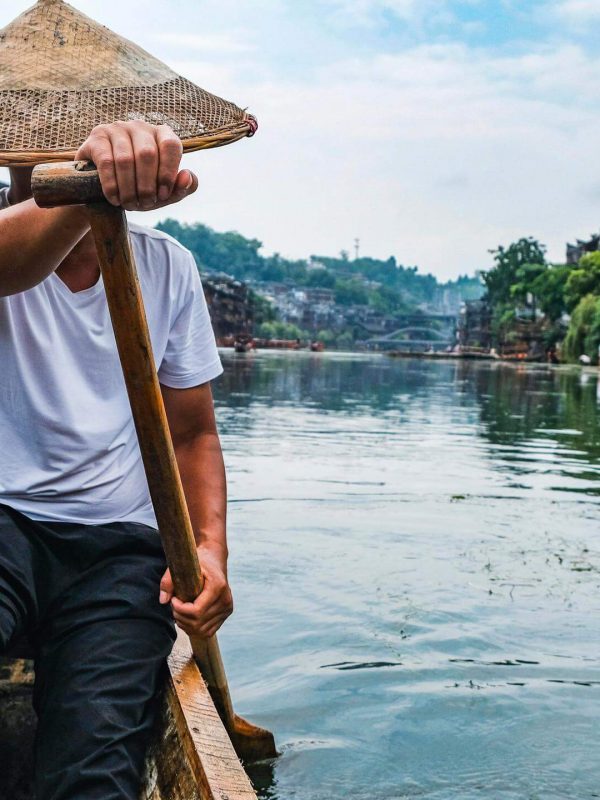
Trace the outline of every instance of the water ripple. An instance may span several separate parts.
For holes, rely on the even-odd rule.
[[[263,800],[401,800],[559,800],[600,796],[599,735],[596,694],[600,685],[600,557],[598,495],[600,488],[600,427],[596,376],[581,381],[578,372],[468,363],[391,360],[384,357],[257,353],[250,359],[225,357],[225,378],[215,384],[218,417],[230,479],[231,576],[237,609],[220,640],[238,711],[275,731],[282,758],[252,773]]]

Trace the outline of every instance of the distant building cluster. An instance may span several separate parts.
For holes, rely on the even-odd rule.
[[[415,313],[407,314],[403,312],[385,313],[367,304],[340,305],[335,302],[335,290],[321,287],[294,287],[285,283],[269,282],[254,282],[250,284],[254,291],[263,296],[274,306],[281,320],[295,325],[314,334],[325,329],[335,332],[351,330],[355,339],[366,343],[387,337],[415,322],[414,318],[454,319],[458,313],[462,302],[460,293],[444,289],[438,290],[429,303],[421,305]]]
[[[251,333],[254,321],[253,308],[249,288],[246,284],[224,273],[211,273],[202,276],[202,282],[205,296],[217,340],[222,340],[228,337],[242,333]]]
[[[284,283],[270,282],[252,282],[253,290],[267,299],[278,312],[278,316],[283,322],[292,323],[303,329],[314,332],[324,329],[336,330],[344,326],[344,319],[335,303],[335,294],[333,289],[317,287],[292,287]]]
[[[485,299],[466,302],[461,308],[457,326],[457,341],[461,348],[489,350],[492,342],[492,333],[491,329],[492,315],[491,307]]]
[[[575,266],[586,253],[597,252],[600,250],[600,233],[592,236],[589,240],[585,241],[577,239],[575,244],[568,243],[566,247],[566,261],[567,265]]]

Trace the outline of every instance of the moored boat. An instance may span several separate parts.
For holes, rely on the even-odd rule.
[[[245,333],[242,333],[235,336],[233,345],[235,350],[235,352],[242,353],[248,352],[254,348],[255,346],[254,338],[249,334]]]

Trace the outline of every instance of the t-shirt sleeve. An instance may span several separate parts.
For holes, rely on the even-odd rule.
[[[174,302],[175,307],[169,332],[167,344],[163,358],[158,370],[159,382],[171,388],[189,388],[211,381],[223,372],[203,290],[197,268],[192,255],[187,255],[188,264]]]

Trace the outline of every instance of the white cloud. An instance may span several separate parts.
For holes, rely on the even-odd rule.
[[[175,46],[179,49],[195,51],[202,53],[225,55],[251,52],[255,47],[242,34],[224,33],[188,33],[172,32],[154,34],[151,38],[157,42]]]
[[[452,19],[449,10],[449,0],[325,0],[323,6],[331,11],[334,21],[347,27],[366,28],[384,27],[389,21],[389,17],[394,17],[408,27],[421,27],[425,21],[432,22]]]
[[[453,12],[453,7],[460,6],[478,6],[482,0],[322,0],[323,7],[330,9],[338,20],[349,26],[375,26],[389,23],[390,17],[394,17],[405,24],[407,28],[414,26],[418,28],[424,25],[452,25],[457,23],[456,18]],[[481,30],[479,23],[475,22],[465,24],[473,30]],[[460,24],[463,29],[466,25]]]
[[[431,5],[431,0],[330,0],[330,4],[333,10],[359,20],[364,20],[384,12],[390,12],[402,19],[411,20],[421,16]]]
[[[600,20],[600,3],[596,0],[559,0],[553,7],[554,13],[565,21],[580,24]]]

